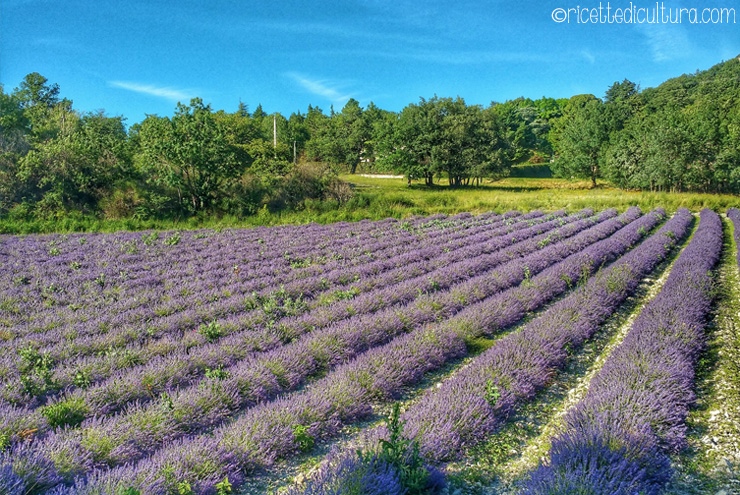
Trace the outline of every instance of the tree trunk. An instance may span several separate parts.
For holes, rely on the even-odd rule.
[[[598,167],[594,164],[591,168],[591,176],[592,186],[594,189],[597,185],[597,180],[596,182],[597,177]]]

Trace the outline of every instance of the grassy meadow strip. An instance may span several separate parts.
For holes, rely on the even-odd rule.
[[[720,257],[722,246],[722,224],[718,215],[709,209],[701,212],[701,221],[690,243],[680,255],[660,293],[642,310],[624,341],[611,355],[602,369],[592,381],[587,396],[567,414],[563,433],[553,439],[549,462],[536,470],[525,484],[524,493],[532,494],[572,493],[575,489],[592,493],[634,493],[659,494],[673,475],[668,453],[677,452],[686,446],[686,418],[694,397],[694,365],[705,343],[704,329],[714,295],[712,271]]]
[[[312,447],[317,439],[334,436],[341,426],[365,417],[370,411],[370,402],[391,400],[402,386],[416,383],[427,373],[467,353],[466,341],[486,333],[493,333],[517,321],[526,313],[566,290],[581,277],[605,262],[618,256],[646,234],[663,216],[659,211],[632,222],[612,236],[594,245],[602,245],[600,249],[585,248],[533,278],[524,286],[509,290],[470,306],[454,317],[434,325],[422,327],[383,346],[369,351],[348,364],[341,366],[303,391],[248,410],[233,421],[215,430],[212,435],[203,435],[176,441],[135,465],[94,472],[88,476],[88,481],[76,485],[72,490],[81,493],[93,493],[100,487],[133,487],[146,493],[163,491],[177,479],[188,484],[198,493],[209,490],[226,475],[235,485],[252,470],[270,466],[278,459]],[[194,453],[203,451],[212,452],[206,460]],[[162,472],[178,473],[173,479],[164,478]]]
[[[615,207],[622,211],[631,206],[640,206],[645,212],[660,206],[671,212],[683,207],[697,212],[704,208],[726,211],[730,207],[737,206],[737,196],[726,194],[633,191],[618,189],[600,180],[594,189],[588,181],[548,178],[525,178],[511,177],[463,189],[437,186],[428,188],[415,184],[408,188],[406,180],[365,177],[347,174],[340,177],[354,186],[357,198],[341,208],[329,207],[319,202],[310,202],[303,211],[287,212],[270,212],[262,209],[259,214],[242,218],[231,216],[199,216],[177,221],[124,219],[111,220],[79,215],[47,220],[40,219],[20,221],[6,218],[0,219],[0,233],[21,234],[52,232],[116,232],[120,231],[217,229],[238,228],[260,228],[266,226],[299,225],[310,223],[328,224],[339,222],[377,221],[388,218],[405,219],[418,215],[452,215],[464,212],[504,212],[517,209],[522,211],[567,209],[571,211],[589,207],[598,210]]]

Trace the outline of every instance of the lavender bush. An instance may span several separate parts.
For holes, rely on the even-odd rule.
[[[612,354],[592,382],[587,395],[566,417],[564,434],[554,437],[550,462],[538,468],[525,485],[525,493],[566,493],[568,489],[588,493],[598,493],[607,486],[611,493],[660,493],[672,474],[667,454],[676,452],[686,445],[686,416],[695,396],[693,391],[694,365],[704,345],[704,328],[713,296],[711,271],[719,259],[722,246],[722,225],[718,215],[709,209],[701,212],[701,222],[688,247],[681,253],[660,293],[641,312],[624,341]]]
[[[661,231],[638,245],[666,216],[660,209],[645,215],[634,207],[618,217],[614,210],[549,215],[512,213],[267,229],[249,231],[32,237],[28,245],[16,238],[0,239],[0,256],[11,268],[0,276],[10,287],[0,294],[5,327],[0,327],[0,372],[7,386],[0,395],[0,439],[7,438],[0,471],[7,474],[7,491],[25,491],[40,478],[38,493],[214,493],[227,482],[236,489],[252,473],[272,468],[279,460],[313,450],[316,443],[334,437],[346,426],[369,416],[375,403],[392,401],[427,374],[467,354],[477,338],[496,334],[563,293],[575,291],[544,314],[569,306],[550,321],[558,331],[531,323],[496,344],[511,346],[507,352],[491,350],[475,360],[501,373],[469,378],[470,386],[441,388],[436,392],[458,411],[439,411],[432,392],[403,416],[404,432],[416,441],[428,462],[455,456],[520,403],[551,378],[566,356],[564,349],[574,349],[593,332],[594,322],[606,316],[686,231],[692,218],[681,210]],[[376,453],[337,456],[297,493],[405,493],[399,465]],[[592,435],[592,454],[626,472],[643,472],[630,446],[608,452],[609,444]],[[18,350],[28,348],[28,374],[43,390],[36,394],[17,392],[21,380]],[[615,474],[584,470],[580,477],[602,477],[604,490],[625,486]],[[40,256],[45,265],[23,266],[16,257]],[[576,466],[579,456],[562,449],[563,462]],[[31,317],[22,316],[28,308],[39,308]],[[41,466],[34,473],[22,466]]]
[[[309,438],[318,439],[334,435],[342,425],[365,416],[370,412],[370,401],[391,399],[403,385],[417,382],[426,372],[466,353],[465,339],[493,329],[484,326],[465,328],[466,334],[460,335],[460,321],[454,318],[434,326],[420,329],[406,336],[397,338],[385,346],[368,352],[353,362],[340,367],[305,392],[250,409],[233,423],[216,430],[213,436],[200,436],[187,440],[188,444],[213,453],[208,470],[218,477],[270,466],[276,459],[297,453],[310,444]],[[602,260],[618,254],[646,233],[650,226],[663,217],[659,214],[646,216],[646,222],[635,221],[620,230],[620,242],[605,241],[611,248],[600,255]],[[162,449],[149,459],[139,463],[137,472],[154,474],[162,463],[179,470],[178,447]],[[212,462],[220,456],[219,451],[238,455],[239,467],[232,473],[224,466],[216,468]],[[540,305],[544,300],[528,285],[514,291],[515,296],[504,292],[508,298],[521,301],[534,296]],[[471,314],[485,314],[485,307],[496,312],[500,306],[487,304],[489,299],[468,308]],[[109,474],[122,486],[134,482],[122,471],[114,470]],[[572,277],[576,277],[589,265],[566,263]],[[561,290],[567,290],[568,286],[561,274],[550,273],[547,278],[561,280]],[[532,277],[531,282],[536,285],[539,277]],[[579,254],[582,263],[589,259]],[[513,315],[507,312],[502,318],[509,318]],[[207,472],[204,467],[197,472]],[[594,256],[592,251],[585,256]]]

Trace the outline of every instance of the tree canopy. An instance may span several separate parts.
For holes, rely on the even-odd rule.
[[[28,74],[11,93],[0,86],[0,214],[54,216],[76,211],[105,216],[178,216],[217,212],[246,215],[264,208],[301,208],[305,201],[324,200],[342,204],[352,196],[352,190],[336,178],[340,172],[394,172],[433,187],[442,178],[452,187],[462,187],[506,176],[513,165],[527,162],[547,165],[560,177],[589,179],[594,187],[601,178],[623,188],[665,191],[740,192],[740,59],[731,59],[708,70],[671,79],[654,88],[643,89],[627,79],[614,82],[601,97],[580,94],[567,99],[521,98],[485,106],[467,104],[461,97],[424,97],[394,113],[350,98],[339,112],[308,105],[306,113],[267,113],[259,103],[252,112],[241,100],[233,112],[214,110],[198,98],[177,105],[171,118],[151,115],[127,128],[123,117],[75,111],[72,100],[62,97],[59,86],[37,73]]]

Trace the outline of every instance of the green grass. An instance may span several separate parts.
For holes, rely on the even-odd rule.
[[[79,215],[50,220],[16,220],[0,217],[0,233],[11,234],[85,232],[101,232],[211,228],[216,229],[291,224],[320,223],[324,224],[342,221],[376,220],[391,217],[400,219],[415,215],[452,214],[463,212],[480,213],[490,211],[503,212],[511,210],[530,211],[537,209],[547,211],[563,209],[573,211],[589,207],[598,210],[614,207],[622,211],[635,204],[646,210],[661,206],[671,212],[683,206],[695,212],[707,207],[723,213],[731,206],[740,207],[739,196],[692,193],[657,193],[619,190],[601,181],[596,188],[590,188],[590,181],[573,181],[551,178],[509,178],[473,187],[450,189],[445,182],[430,188],[415,180],[409,187],[405,179],[390,179],[345,175],[341,178],[351,183],[356,196],[341,207],[334,202],[309,201],[303,210],[273,213],[264,209],[254,216],[243,218],[228,216],[199,216],[178,221],[170,220],[142,220],[132,219],[108,220]]]
[[[455,190],[442,186],[429,189],[417,183],[407,186],[406,180],[343,176],[353,184],[357,192],[371,198],[370,204],[382,203],[384,195],[388,197],[387,202],[399,197],[414,205],[411,209],[415,214],[456,213],[466,211],[474,212],[519,210],[530,211],[535,209],[550,210],[564,209],[576,210],[588,207],[599,209],[614,207],[623,210],[632,205],[637,205],[645,209],[661,206],[672,212],[683,206],[697,212],[705,207],[725,211],[728,207],[740,204],[740,196],[691,193],[657,193],[620,190],[602,182],[595,188],[590,188],[590,181],[572,181],[550,178],[509,178],[485,184],[481,186]]]

